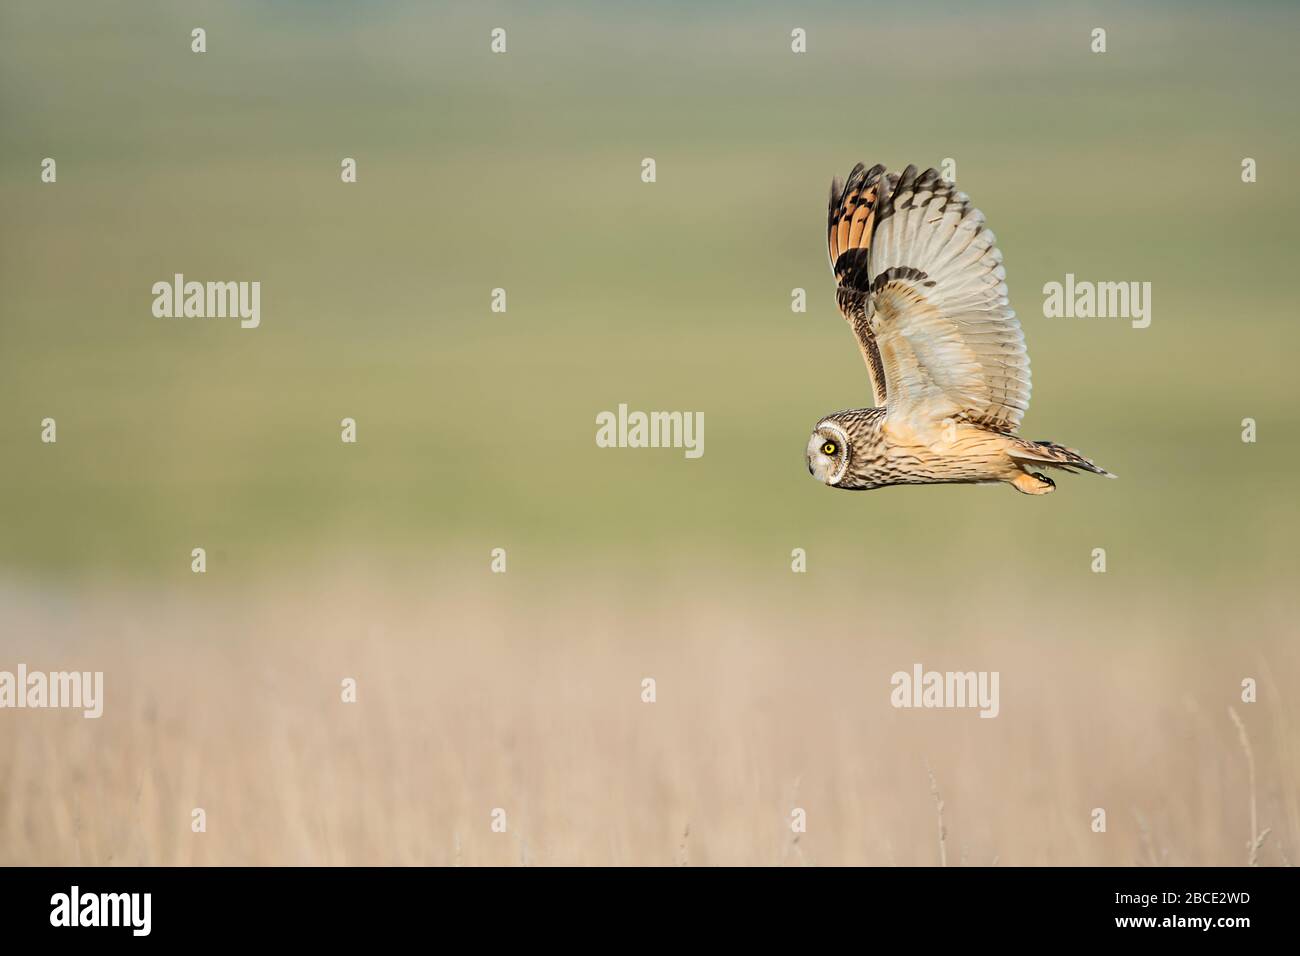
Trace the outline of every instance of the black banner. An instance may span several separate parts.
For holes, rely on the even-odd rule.
[[[31,868],[0,871],[0,913],[6,941],[99,943],[292,941],[331,944],[395,939],[430,930],[488,933],[495,942],[512,935],[535,944],[586,936],[598,925],[631,938],[649,933],[664,941],[675,925],[726,935],[729,940],[789,938],[793,944],[811,930],[858,932],[864,940],[913,936],[918,943],[949,942],[984,946],[1002,940],[1131,938],[1140,945],[1210,939],[1217,947],[1238,945],[1258,933],[1273,939],[1295,934],[1294,914],[1289,911],[1300,883],[1290,869],[679,869],[635,870],[437,869],[160,869]]]

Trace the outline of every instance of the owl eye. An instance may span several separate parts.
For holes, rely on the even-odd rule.
[[[837,447],[835,443],[828,440],[822,447],[822,451],[825,455],[830,456],[835,454]]]

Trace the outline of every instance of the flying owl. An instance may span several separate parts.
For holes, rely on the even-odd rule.
[[[837,282],[837,304],[852,329],[872,380],[876,407],[841,411],[823,417],[814,427],[806,449],[809,473],[830,487],[865,491],[893,485],[1005,482],[1024,494],[1041,495],[1054,491],[1055,483],[1035,469],[1046,467],[1115,477],[1078,452],[1049,441],[1029,441],[1016,435],[1030,397],[1030,367],[1023,334],[1008,301],[1002,257],[982,215],[963,194],[931,168],[920,174],[910,165],[900,174],[857,164],[844,184],[832,181],[828,213],[829,257]]]

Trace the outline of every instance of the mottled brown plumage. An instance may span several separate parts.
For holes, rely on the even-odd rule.
[[[1008,304],[1002,258],[980,212],[933,168],[920,174],[910,165],[899,175],[857,164],[843,185],[833,181],[828,209],[828,247],[837,285],[837,304],[854,333],[872,381],[876,407],[843,411],[826,416],[815,425],[806,450],[810,473],[832,487],[860,491],[901,484],[1006,482],[1025,494],[1047,494],[1056,485],[1031,467],[1083,470],[1114,477],[1077,452],[1051,442],[1031,442],[1016,435],[1030,396],[1029,360],[1020,326]]]

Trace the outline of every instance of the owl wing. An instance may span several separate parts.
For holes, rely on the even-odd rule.
[[[863,232],[854,235],[859,211],[852,212],[846,237],[842,223],[831,244],[837,258],[841,305],[867,355],[880,404],[883,396],[892,419],[921,427],[952,418],[1011,433],[1019,426],[1030,397],[1030,369],[1022,331],[1009,305],[1001,254],[982,214],[932,168],[919,176],[911,165],[896,180],[880,171],[870,211],[862,216]],[[834,243],[844,235],[849,244],[836,250]]]
[[[837,305],[854,333],[872,382],[875,406],[883,406],[886,401],[886,375],[870,321],[871,281],[868,267],[869,249],[875,222],[875,211],[880,194],[889,192],[897,177],[886,174],[884,167],[877,165],[868,170],[859,162],[843,184],[833,179],[828,207],[828,242],[830,262],[837,281]]]

